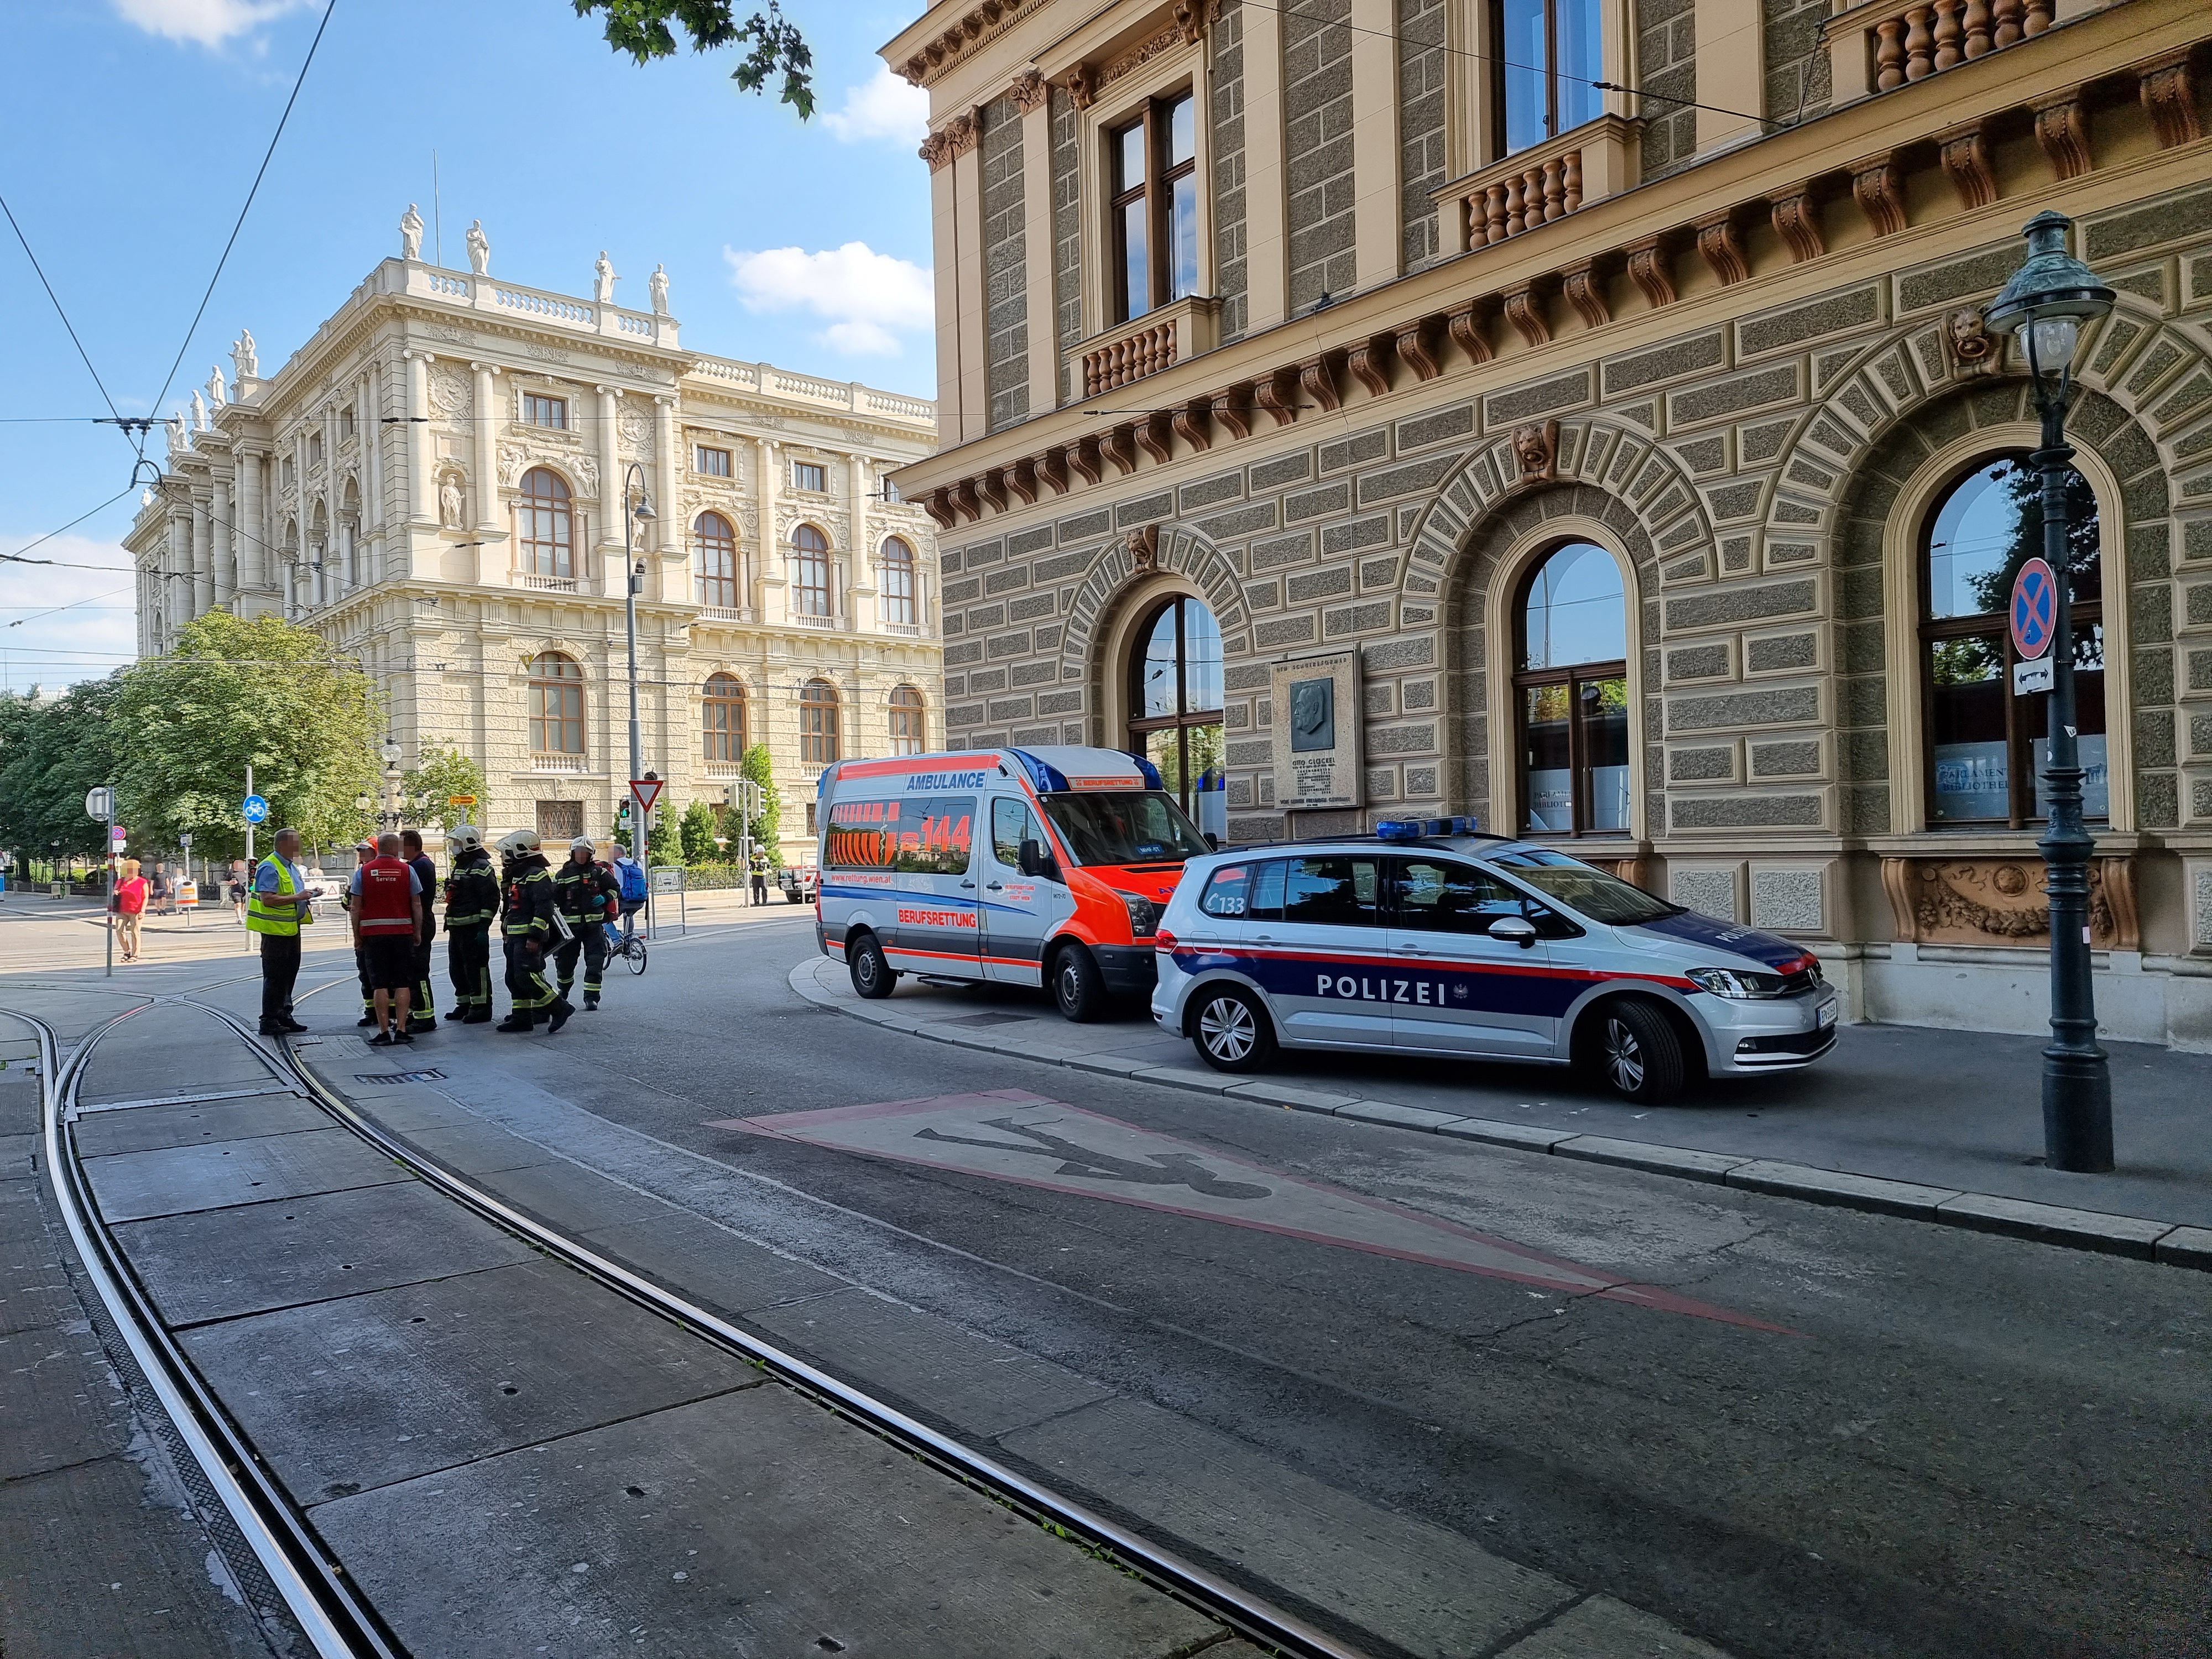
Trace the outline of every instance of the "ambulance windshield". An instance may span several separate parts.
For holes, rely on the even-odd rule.
[[[1172,798],[1163,792],[1087,792],[1050,793],[1041,798],[1046,811],[1079,863],[1088,866],[1180,861],[1212,850]]]

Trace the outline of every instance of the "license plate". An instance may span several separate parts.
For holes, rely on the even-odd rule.
[[[1825,1030],[1835,1026],[1838,1011],[1836,1004],[1832,1003],[1820,1008],[1818,1018],[1819,1030]]]

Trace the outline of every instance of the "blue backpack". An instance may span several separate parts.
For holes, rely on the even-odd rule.
[[[642,902],[648,896],[647,878],[644,869],[634,860],[623,859],[616,863],[622,899],[626,902]]]

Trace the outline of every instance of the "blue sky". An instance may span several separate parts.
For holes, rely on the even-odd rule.
[[[446,262],[465,267],[461,234],[481,217],[496,273],[527,285],[586,295],[600,247],[623,276],[617,300],[642,307],[653,265],[665,263],[686,346],[933,396],[927,171],[915,152],[923,128],[921,96],[887,77],[874,49],[921,11],[923,0],[785,0],[814,47],[820,113],[803,125],[785,106],[734,89],[728,53],[635,66],[562,0],[340,0],[244,230],[161,410],[152,407],[322,15],[322,0],[70,0],[0,7],[0,59],[15,66],[0,187],[123,414],[164,413],[204,380],[242,325],[254,331],[264,374],[283,362],[380,258],[398,253],[398,220],[410,200],[432,219],[432,150],[438,152]],[[14,552],[126,486],[133,456],[112,428],[45,419],[106,411],[14,236],[0,225],[0,553]],[[121,535],[136,507],[135,494],[27,555],[106,569],[0,564],[0,685],[51,685],[99,675],[129,658],[135,637]]]

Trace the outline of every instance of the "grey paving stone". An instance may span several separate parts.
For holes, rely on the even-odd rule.
[[[1286,1468],[1277,1457],[1148,1404],[1118,1399],[1001,1438],[1004,1448],[1035,1465],[1053,1482],[1146,1518],[1148,1532],[1165,1532],[1204,1558],[1276,1585],[1294,1586],[1311,1604],[1417,1654],[1438,1656],[1482,1651],[1573,1600],[1575,1591],[1547,1576],[1493,1556],[1463,1538],[1338,1491]]]
[[[88,1158],[82,1165],[103,1215],[112,1223],[410,1179],[407,1173],[347,1130],[334,1128]]]
[[[1324,1115],[1332,1115],[1358,1100],[1358,1097],[1306,1089],[1273,1081],[1264,1080],[1235,1085],[1224,1091],[1227,1097]]]
[[[1603,1137],[1578,1135],[1556,1142],[1550,1150],[1556,1155],[1665,1173],[1717,1183],[1722,1182],[1729,1170],[1750,1160],[1739,1157]]]
[[[681,1212],[659,1218],[627,1223],[580,1235],[580,1241],[595,1252],[656,1280],[712,1310],[740,1316],[763,1307],[837,1294],[849,1289],[849,1282],[740,1237],[703,1217]]]
[[[1978,1194],[1964,1194],[1939,1206],[1939,1217],[1966,1227],[2147,1260],[2154,1259],[2156,1242],[2173,1229],[2172,1223],[2088,1212]]]
[[[759,1381],[760,1373],[568,1268],[542,1260],[200,1327],[179,1339],[295,1498],[310,1504]]]
[[[1232,1076],[1191,1067],[1154,1066],[1130,1073],[1134,1079],[1212,1093],[1225,1093],[1237,1081]]]
[[[585,1231],[629,1221],[665,1217],[678,1212],[675,1206],[564,1160],[553,1158],[540,1163],[472,1176],[470,1182],[564,1231]]]
[[[0,1135],[0,1182],[27,1178],[35,1172],[34,1158],[41,1153],[42,1138],[38,1133],[27,1133]]]
[[[1436,1132],[1442,1136],[1547,1152],[1561,1142],[1580,1138],[1572,1133],[1543,1126],[1466,1116],[1438,1127]]]
[[[1725,1173],[1725,1185],[1913,1218],[1935,1220],[1939,1206],[1960,1195],[1957,1190],[1853,1175],[1783,1162],[1757,1160],[1735,1165]]]
[[[338,1091],[380,1126],[404,1135],[419,1131],[481,1121],[473,1113],[433,1085],[414,1084],[374,1090],[353,1081],[349,1075],[332,1068],[316,1066],[317,1074],[339,1087]]]
[[[414,1653],[452,1653],[455,1631],[467,1630],[470,1659],[536,1659],[543,1653],[850,1655],[854,1659],[1049,1654],[1063,1659],[1168,1659],[1199,1650],[1219,1627],[784,1389],[769,1385],[605,1427],[552,1447],[523,1450],[320,1506],[315,1519]]]
[[[1659,1619],[1604,1595],[1594,1595],[1577,1605],[1522,1641],[1504,1650],[1499,1659],[1729,1659],[1723,1650],[1685,1634]]]
[[[515,1170],[548,1162],[554,1156],[540,1146],[495,1126],[477,1121],[398,1132],[407,1143],[448,1169],[467,1176]],[[381,1115],[374,1106],[364,1109],[381,1121]]]
[[[534,1259],[532,1249],[417,1182],[406,1182],[121,1224],[114,1235],[164,1316],[173,1325],[190,1324],[389,1288]]]
[[[231,1101],[129,1109],[82,1115],[75,1127],[81,1158],[91,1158],[219,1141],[230,1141],[333,1127],[331,1117],[311,1103],[295,1096],[276,1092]]]
[[[1340,1109],[1334,1115],[1342,1118],[1433,1132],[1440,1130],[1443,1126],[1459,1121],[1460,1115],[1404,1105],[1385,1101],[1359,1099]]]
[[[2159,1238],[2154,1246],[2155,1260],[2172,1265],[2212,1271],[2212,1229],[2192,1227],[2178,1227]]]

